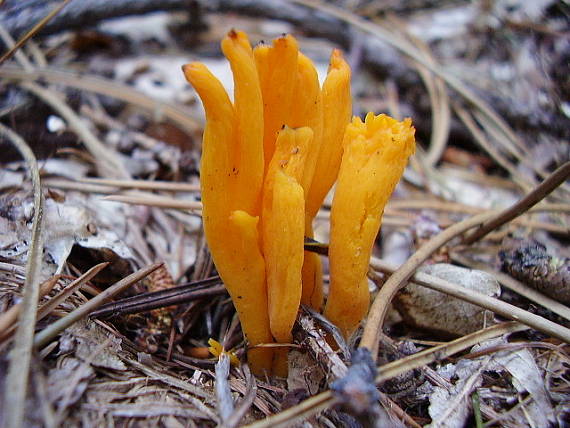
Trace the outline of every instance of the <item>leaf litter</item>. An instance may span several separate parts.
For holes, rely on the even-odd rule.
[[[184,86],[176,62],[198,58],[216,65],[215,28],[201,32],[193,46],[179,42],[180,30],[166,24],[180,21],[181,13],[166,13],[152,23],[140,17],[146,32],[117,34],[103,24],[96,29],[122,51],[120,56],[91,47],[78,51],[71,43],[73,31],[38,39],[30,47],[40,53],[30,57],[35,68],[43,55],[49,68],[70,69],[83,65],[87,78],[105,77],[126,87],[116,96],[101,96],[105,85],[94,79],[92,90],[69,91],[80,80],[71,73],[66,86],[52,81],[46,90],[67,95],[47,108],[15,80],[6,80],[6,73],[20,65],[13,59],[0,67],[4,108],[8,91],[20,93],[21,104],[2,114],[2,122],[18,131],[37,153],[45,197],[43,236],[45,243],[39,278],[44,282],[62,274],[39,304],[47,302],[79,275],[101,261],[113,262],[37,323],[40,331],[121,279],[154,262],[165,262],[164,271],[130,286],[120,297],[134,296],[212,277],[216,272],[205,248],[199,209],[159,208],[148,197],[159,196],[189,204],[200,203],[196,191],[160,188],[157,182],[197,184],[202,111],[190,88]],[[223,294],[205,300],[102,320],[86,318],[74,323],[33,357],[32,391],[27,398],[27,426],[136,424],[140,426],[211,426],[224,422],[229,426],[243,425],[290,409],[302,416],[285,420],[292,424],[306,418],[306,426],[371,424],[370,419],[356,417],[346,406],[313,411],[306,399],[328,390],[330,383],[344,374],[350,357],[329,347],[330,328],[319,318],[303,311],[298,320],[289,381],[258,378],[254,383],[243,366],[215,373],[213,358],[196,357],[212,337],[243,356],[243,340],[230,300]],[[559,50],[537,50],[558,43],[559,13],[555,2],[545,1],[533,8],[519,2],[509,8],[499,1],[492,12],[477,2],[469,6],[448,1],[456,10],[426,3],[411,11],[395,2],[381,13],[366,2],[333,2],[339,20],[360,29],[353,17],[363,17],[380,29],[387,24],[380,17],[396,11],[414,36],[423,40],[432,56],[464,74],[481,92],[496,87],[497,107],[517,135],[514,139],[474,108],[464,105],[460,95],[447,91],[452,110],[448,139],[427,160],[420,152],[385,212],[385,224],[374,255],[399,263],[406,261],[418,247],[467,215],[511,205],[543,176],[568,160],[559,123],[563,123],[536,93],[549,97],[557,75],[553,72],[535,80],[538,59],[555,65]],[[564,342],[540,332],[529,330],[490,340],[446,359],[434,358],[428,367],[412,370],[381,390],[382,416],[376,421],[399,421],[400,425],[466,426],[479,411],[485,422],[499,426],[562,426],[568,422],[568,346]],[[569,256],[561,243],[568,238],[568,207],[562,187],[538,206],[546,211],[527,213],[475,244],[465,247],[454,241],[432,254],[421,271],[437,276],[436,270],[457,272],[446,280],[457,285],[469,278],[477,288],[490,283],[490,295],[537,313],[536,303],[498,286],[488,273],[460,270],[457,260],[483,262],[496,273],[501,269],[499,250],[509,251],[502,238],[511,232],[536,241],[563,260]],[[503,321],[486,310],[438,293],[437,303],[411,302],[407,316],[387,325],[381,348],[385,364]],[[0,172],[0,316],[21,300],[33,208],[28,173],[2,140],[8,151]],[[357,113],[396,84],[395,106],[414,120],[424,142],[429,142],[431,113],[445,123],[445,109],[433,91],[421,92],[423,102],[415,103],[419,90],[402,77],[353,62],[357,94],[354,101]],[[284,28],[282,22],[205,13],[200,18],[244,28],[261,40]],[[109,164],[121,164],[121,175],[157,185],[146,190],[86,182],[84,178],[116,178]],[[333,47],[334,43],[304,34],[301,25],[288,25],[311,56]],[[476,69],[456,41],[457,33],[468,38],[473,53],[480,49]],[[222,376],[228,379],[224,400],[232,400],[222,413],[214,391]],[[485,34],[495,42],[509,38],[507,58],[497,58],[498,50],[485,42]],[[59,142],[46,157],[39,152],[38,133]],[[548,310],[548,303],[539,309],[539,315],[568,328],[568,321]],[[328,209],[322,210],[316,236],[326,242]],[[149,201],[147,206],[103,200],[103,195]],[[2,368],[9,362],[10,339],[1,335]],[[387,274],[373,268],[371,288],[381,287]],[[440,321],[409,322],[422,311]],[[402,25],[397,31],[414,47],[418,44]],[[76,113],[53,125],[64,109],[60,102]],[[421,69],[396,56],[400,70]],[[563,281],[565,276],[550,264],[546,274]],[[411,284],[400,296],[426,288]],[[85,144],[62,137],[78,133]],[[468,329],[449,319],[470,320]],[[357,59],[359,40],[349,46]],[[228,71],[220,69],[224,81],[231,82]],[[538,121],[520,121],[538,112]],[[416,31],[428,23],[431,32]],[[524,283],[532,282],[506,269]],[[168,108],[153,107],[158,99]],[[478,410],[473,406],[475,394],[479,397]],[[87,125],[87,131],[76,123],[78,119]],[[546,161],[534,163],[533,155]]]

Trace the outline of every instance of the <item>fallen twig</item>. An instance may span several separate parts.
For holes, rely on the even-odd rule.
[[[506,322],[479,331],[455,340],[417,353],[379,367],[379,372],[375,380],[378,384],[395,377],[404,372],[441,360],[471,347],[478,343],[507,334],[528,329],[528,327],[516,322]],[[290,426],[334,405],[339,401],[330,390],[316,395],[293,407],[260,421],[246,426],[249,428],[273,428]]]
[[[60,4],[51,11],[42,19],[35,25],[8,50],[5,54],[0,57],[0,65],[9,58],[19,49],[31,38],[36,34],[66,6],[71,0],[63,0]]]
[[[376,296],[369,311],[360,345],[369,349],[374,357],[378,354],[378,335],[380,331],[389,305],[398,290],[405,286],[406,282],[420,265],[435,251],[455,237],[468,230],[481,224],[491,218],[496,214],[494,211],[480,214],[466,219],[446,229],[442,232],[432,238],[410,257],[385,283]]]
[[[474,290],[467,289],[435,276],[419,272],[412,277],[412,281],[418,284],[460,299],[492,311],[502,316],[521,323],[564,341],[570,344],[570,329],[564,327],[535,314],[529,312],[495,298],[485,295]],[[397,271],[396,266],[379,259],[372,259],[371,266],[375,269],[388,273]]]
[[[223,285],[218,285],[221,281],[220,276],[216,276],[202,280],[194,281],[188,284],[174,287],[154,292],[145,293],[102,305],[99,309],[90,314],[92,318],[103,318],[127,314],[138,313],[154,309],[166,307],[176,304],[181,304],[209,297],[226,294],[227,293]]]
[[[464,238],[462,244],[469,245],[485,236],[490,232],[500,226],[519,216],[546,197],[560,185],[566,181],[570,175],[570,162],[567,162],[561,166],[523,198],[512,206],[486,221],[476,230]]]
[[[40,332],[36,334],[33,343],[36,348],[44,346],[52,339],[76,321],[86,316],[96,308],[103,304],[107,300],[143,278],[160,267],[163,263],[156,263],[135,272],[118,282],[64,317],[56,321]]]

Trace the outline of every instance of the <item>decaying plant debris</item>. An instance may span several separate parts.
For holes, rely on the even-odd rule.
[[[570,203],[568,133],[570,121],[566,68],[570,49],[567,36],[568,5],[562,1],[318,2],[307,1],[139,2],[86,2],[68,1],[56,12],[59,2],[5,0],[0,6],[0,34],[6,54],[0,65],[0,426],[291,426],[302,421],[310,426],[474,426],[481,421],[489,426],[563,426],[570,423],[569,355],[570,327],[568,252]],[[370,315],[347,343],[336,327],[312,309],[301,307],[293,332],[287,379],[253,376],[246,364],[246,348],[234,308],[214,268],[203,235],[198,170],[203,119],[201,104],[180,73],[180,64],[203,61],[230,85],[217,45],[232,27],[245,29],[254,43],[291,32],[324,74],[331,49],[342,48],[353,70],[353,109],[413,118],[420,146],[386,210],[368,276],[373,302]],[[305,249],[323,255],[326,288],[330,199],[318,213],[313,240],[306,240]],[[40,33],[24,43],[27,31],[47,16]],[[358,344],[379,352],[367,355]],[[469,323],[453,321],[468,313]]]

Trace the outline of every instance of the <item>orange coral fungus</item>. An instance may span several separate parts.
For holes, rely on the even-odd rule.
[[[345,128],[350,120],[352,109],[350,86],[351,71],[339,50],[334,50],[331,56],[328,72],[321,93],[321,100],[323,115],[321,142],[317,156],[313,163],[319,167],[314,168],[309,183],[306,200],[306,236],[313,238],[312,222],[337,176],[342,154],[342,141]],[[321,308],[323,299],[322,270],[320,258],[316,253],[306,252],[303,268],[303,288],[302,303],[309,305],[318,310]]]
[[[302,293],[301,270],[303,265],[305,220],[305,201],[303,189],[299,183],[303,173],[308,149],[313,137],[312,129],[305,127],[294,129],[285,127],[278,134],[274,154],[268,168],[264,185],[262,211],[262,246],[266,264],[270,329],[273,336],[277,342],[288,343],[292,341],[291,331],[297,315]],[[285,376],[287,372],[287,350],[276,350],[273,369],[277,375]]]
[[[303,262],[304,242],[304,220],[305,202],[303,189],[299,183],[303,173],[308,148],[313,137],[313,131],[307,127],[299,128],[295,130],[286,127],[278,133],[274,155],[269,165],[264,186],[262,222],[263,251],[266,262],[270,325],[273,336],[278,342],[286,342],[291,340],[291,330],[298,311],[289,309],[299,307],[301,296],[301,270]],[[280,236],[287,239],[275,239]]]
[[[245,33],[231,32],[222,43],[223,50],[230,62],[235,80],[235,100],[233,105],[219,81],[202,64],[194,63],[184,66],[183,70],[187,79],[194,87],[202,99],[206,113],[206,127],[204,132],[201,165],[201,188],[205,234],[215,265],[231,296],[239,316],[245,336],[252,345],[272,342],[269,323],[265,274],[265,262],[259,246],[260,237],[258,226],[263,178],[263,130],[259,123],[262,116],[262,98],[251,48]],[[265,348],[256,348],[247,353],[251,365],[256,374],[271,370],[272,363],[272,350]]]
[[[397,183],[402,175],[408,159],[415,149],[414,130],[409,119],[399,122],[385,115],[375,116],[368,112],[364,122],[356,117],[347,127],[344,135],[343,146],[344,150],[331,211],[331,234],[329,252],[331,282],[330,291],[324,314],[348,336],[352,333],[368,310],[369,300],[368,284],[366,276],[374,241],[379,229],[384,208]]]
[[[233,104],[218,80],[202,64],[192,63],[183,67],[187,80],[194,86],[204,105],[206,116],[201,165],[201,184],[205,233],[215,265],[231,296],[241,321],[243,331],[250,346],[274,341],[285,343],[292,341],[291,331],[301,302],[320,310],[323,299],[320,257],[304,251],[304,236],[313,237],[312,221],[341,169],[341,177],[332,216],[331,269],[331,293],[326,308],[327,313],[346,333],[350,332],[366,312],[369,297],[362,290],[372,243],[380,223],[381,211],[401,172],[411,151],[409,138],[414,138],[408,121],[401,125],[389,118],[368,116],[364,124],[356,118],[343,136],[351,114],[350,69],[338,49],[332,53],[328,74],[321,89],[314,64],[299,51],[297,41],[289,35],[278,38],[270,45],[261,44],[252,50],[245,33],[232,30],[222,42],[222,51],[231,64],[235,90]],[[247,355],[256,374],[272,368],[279,374],[285,373],[286,353],[273,351],[266,347],[253,347]],[[385,139],[394,137],[395,141],[391,146]],[[349,248],[350,254],[342,251],[343,244]]]

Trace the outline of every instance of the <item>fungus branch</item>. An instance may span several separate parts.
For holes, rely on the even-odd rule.
[[[375,238],[379,230],[383,211],[388,200],[403,172],[408,159],[415,147],[414,132],[409,119],[399,122],[384,115],[376,116],[369,112],[364,122],[356,117],[346,130],[343,143],[344,150],[331,212],[331,239],[329,251],[331,282],[329,295],[325,309],[325,316],[338,326],[347,338],[352,333],[366,313],[369,306],[369,293],[366,275]]]

